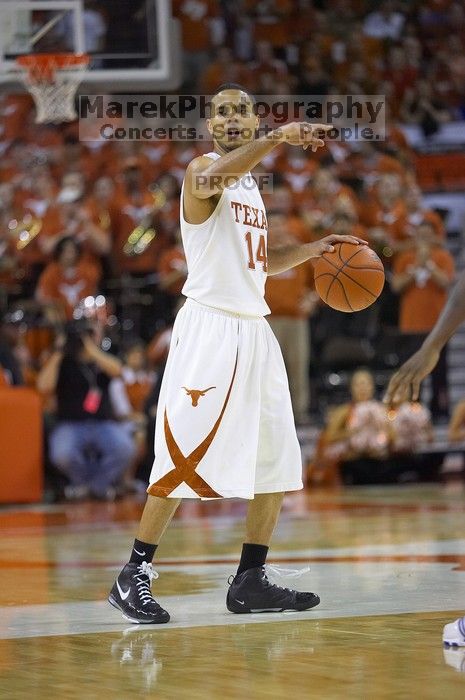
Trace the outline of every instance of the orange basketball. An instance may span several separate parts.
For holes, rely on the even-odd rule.
[[[331,253],[327,252],[317,260],[314,266],[316,290],[322,300],[334,309],[345,312],[359,311],[368,307],[378,298],[382,291],[384,285],[385,277],[383,264],[375,252],[365,245],[357,245],[348,243],[334,244],[335,251]]]

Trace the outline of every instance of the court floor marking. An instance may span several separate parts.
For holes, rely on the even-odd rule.
[[[170,611],[173,620],[168,624],[154,627],[169,629],[261,623],[295,620],[306,620],[314,624],[323,619],[450,611],[465,608],[465,571],[454,571],[450,565],[435,563],[405,563],[393,562],[381,567],[378,563],[366,563],[358,568],[348,563],[336,563],[315,564],[300,577],[297,583],[291,584],[286,578],[275,581],[282,585],[294,585],[302,590],[314,590],[320,594],[322,601],[318,607],[306,612],[298,613],[291,612],[270,614],[234,615],[226,611],[225,598],[230,567],[220,564],[200,566],[195,569],[195,575],[201,574],[205,578],[204,591],[196,593],[185,593],[159,596],[160,603]],[[129,626],[120,613],[103,600],[0,607],[0,638],[45,637],[49,636],[121,631]],[[177,573],[192,574],[192,568],[184,565],[171,568]],[[111,586],[113,574],[108,576],[106,582]]]

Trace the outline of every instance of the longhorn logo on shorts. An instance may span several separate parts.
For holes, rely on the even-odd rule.
[[[198,405],[199,398],[204,396],[209,391],[216,388],[214,385],[204,390],[193,389],[189,389],[183,386],[182,388],[185,390],[187,395],[191,398],[193,407],[197,407]]]
[[[211,430],[201,443],[186,457],[181,451],[173,435],[169,422],[166,407],[164,413],[164,430],[166,445],[174,467],[156,482],[149,487],[148,492],[152,496],[166,497],[181,484],[185,483],[193,489],[200,497],[211,498],[221,498],[220,494],[214,491],[206,481],[198,474],[196,470],[211,444],[219,428],[230,397],[236,374],[238,357],[236,353],[236,358],[231,380],[221,411]],[[183,387],[191,397],[193,406],[197,405],[199,397],[203,395],[215,386],[204,390],[190,390]],[[195,392],[195,396],[191,392]]]

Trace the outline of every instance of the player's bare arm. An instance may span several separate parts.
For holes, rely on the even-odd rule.
[[[184,206],[184,214],[187,221],[196,224],[203,223],[214,210],[224,187],[230,186],[253,168],[274,148],[283,142],[292,145],[301,146],[305,149],[311,146],[314,151],[323,146],[325,141],[319,137],[333,127],[329,125],[298,122],[283,126],[258,139],[237,146],[228,152],[224,150],[228,145],[215,142],[215,148],[222,156],[216,160],[203,156],[194,159],[189,165],[186,171],[183,202]]]
[[[465,321],[465,271],[460,276],[449,298],[447,303],[436,324],[423,343],[420,349],[400,367],[390,380],[384,400],[389,406],[409,399],[418,400],[422,380],[433,370],[437,363],[442,349],[461,323]]]
[[[320,137],[332,128],[331,125],[319,124],[312,124],[304,122],[294,122],[272,131],[267,135],[239,146],[228,152],[224,151],[218,161],[201,157],[193,160],[186,171],[186,189],[199,199],[206,199],[221,193],[225,186],[233,184],[234,178],[239,179],[257,165],[274,148],[282,143],[303,147],[305,149],[311,146],[314,151],[324,146],[324,140]],[[224,126],[227,134],[229,127]],[[223,150],[220,144],[219,151]],[[239,130],[240,124],[235,128]],[[224,132],[218,131],[219,135]]]
[[[448,437],[450,441],[460,441],[465,440],[465,401],[461,401],[455,408],[450,423],[448,433]]]
[[[295,245],[279,247],[268,247],[268,275],[278,274],[296,266],[310,259],[320,257],[326,252],[334,252],[334,244],[347,243],[355,245],[367,244],[367,241],[354,236],[333,234],[315,242],[299,245]]]

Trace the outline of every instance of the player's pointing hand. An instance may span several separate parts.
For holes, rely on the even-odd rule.
[[[324,124],[312,124],[305,122],[291,122],[278,130],[283,141],[292,145],[299,145],[303,146],[304,150],[311,146],[314,152],[319,148],[325,145],[325,141],[321,137],[334,127],[330,125]]]

